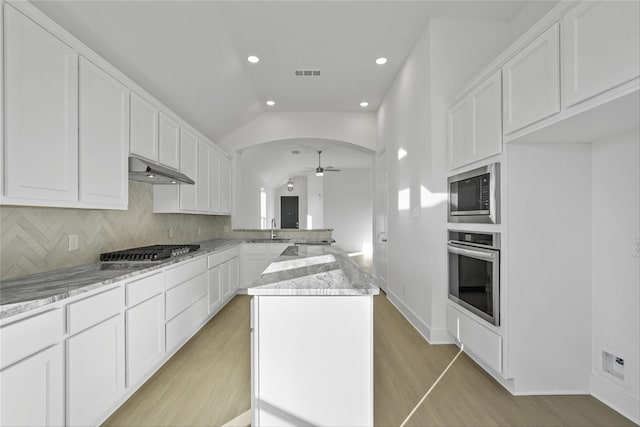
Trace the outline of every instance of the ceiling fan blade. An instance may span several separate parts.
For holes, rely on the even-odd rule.
[[[334,169],[324,168],[324,171],[327,172],[339,172],[342,170],[338,169]]]

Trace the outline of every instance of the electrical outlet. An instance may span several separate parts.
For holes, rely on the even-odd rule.
[[[201,227],[198,226],[196,229],[196,234],[199,234],[197,235],[201,234]]]
[[[225,233],[229,232],[229,226],[227,225],[224,226],[224,231]]]
[[[640,237],[635,237],[633,242],[633,246],[632,248],[633,252],[632,253],[633,257],[640,257]]]
[[[68,235],[68,251],[75,251],[79,249],[79,238],[77,234],[70,234],[72,235]]]
[[[172,227],[171,226],[168,230],[168,236],[169,238],[173,238],[175,233],[175,229]]]

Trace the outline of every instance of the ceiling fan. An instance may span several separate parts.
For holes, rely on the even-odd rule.
[[[324,169],[321,165],[321,155],[322,151],[318,150],[318,166],[319,167],[315,168],[315,172],[316,176],[323,176],[325,171],[326,172],[340,172],[340,169],[337,169],[332,166],[324,167]],[[314,169],[312,168],[306,168],[312,170]]]

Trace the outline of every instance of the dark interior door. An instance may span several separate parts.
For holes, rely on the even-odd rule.
[[[298,196],[281,196],[281,229],[298,229],[299,227]]]

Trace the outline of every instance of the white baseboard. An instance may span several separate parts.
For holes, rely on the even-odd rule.
[[[451,344],[455,341],[446,328],[442,329],[432,329],[415,314],[412,310],[390,291],[387,291],[387,298],[419,333],[430,344]]]
[[[591,378],[591,395],[605,404],[618,412],[635,423],[640,425],[640,399],[636,396],[630,394],[612,382],[606,379],[592,373]]]

